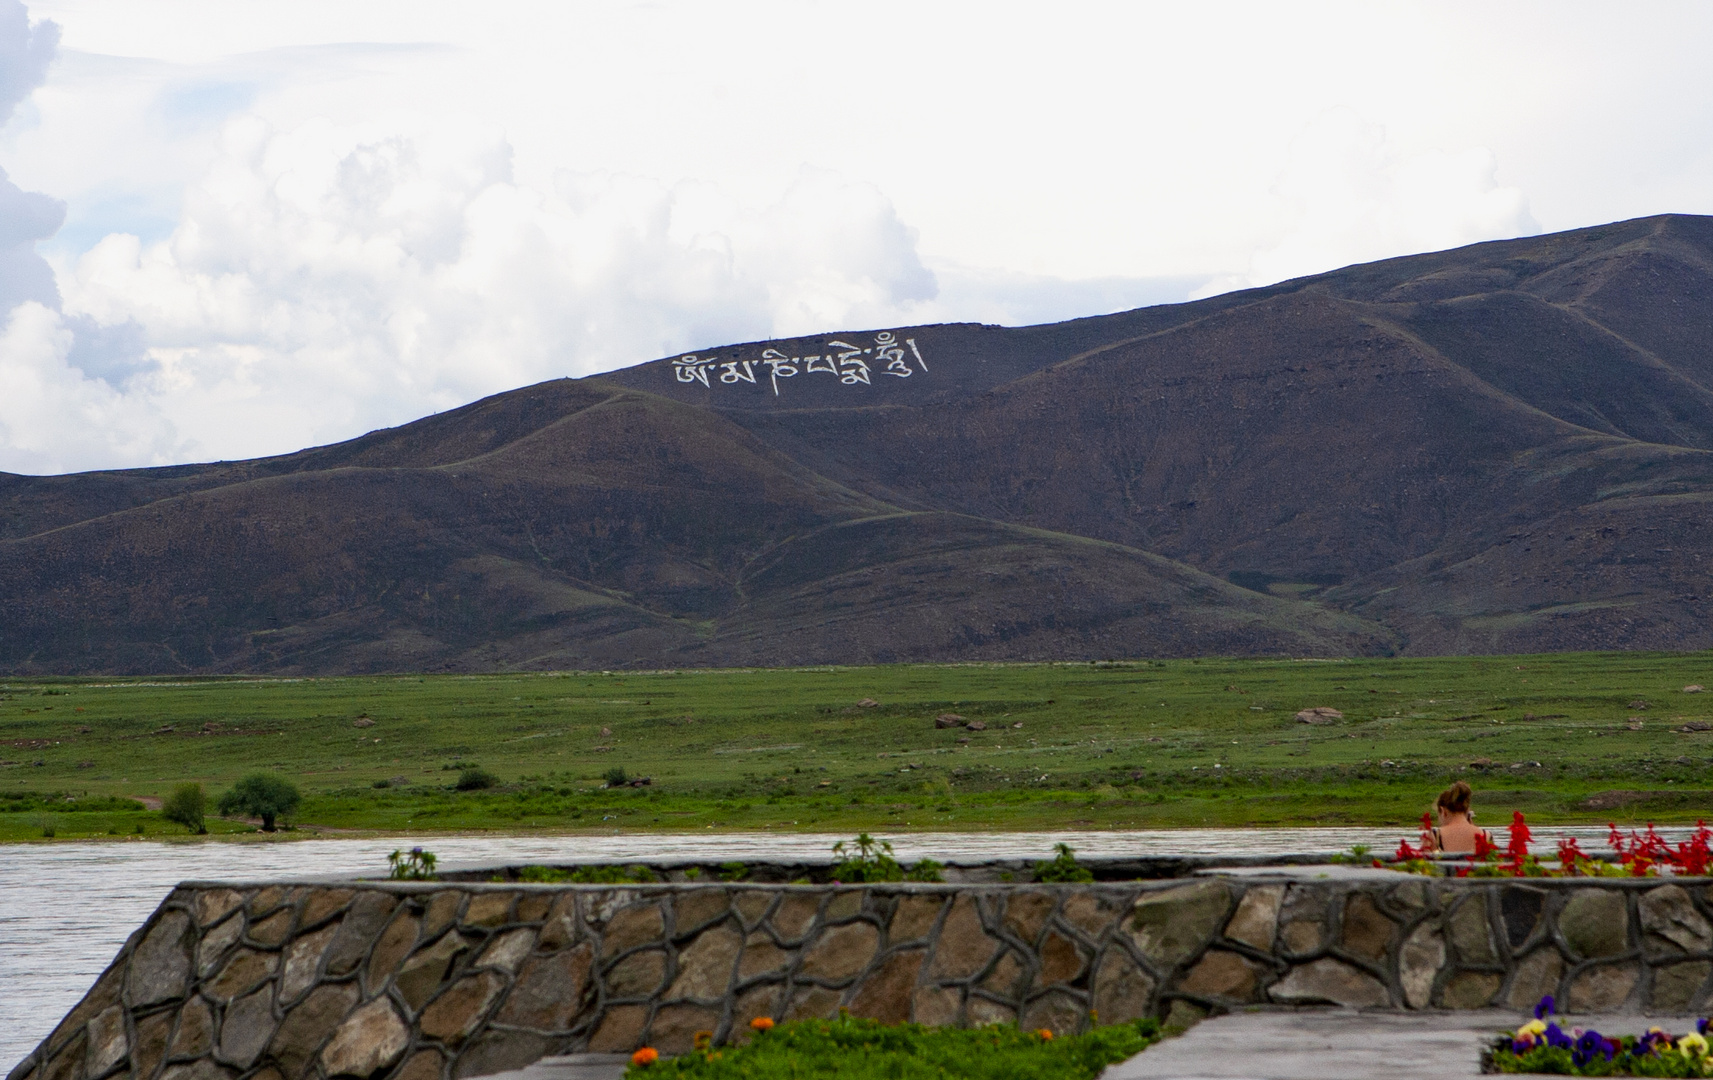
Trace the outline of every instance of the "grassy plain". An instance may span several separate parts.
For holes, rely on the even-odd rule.
[[[0,682],[0,841],[183,834],[183,830],[122,799],[163,797],[176,782],[199,781],[213,797],[249,770],[279,771],[304,790],[296,835],[333,830],[400,832],[761,829],[816,831],[1142,828],[1216,825],[1411,824],[1449,778],[1465,777],[1477,788],[1482,821],[1499,825],[1518,807],[1538,822],[1689,822],[1713,815],[1713,731],[1682,730],[1713,721],[1713,694],[1683,693],[1685,684],[1713,683],[1713,658],[1705,654],[1561,654],[1552,656],[1406,659],[1188,661],[298,679],[202,678],[13,680]],[[497,776],[499,786],[465,793],[452,790],[460,771],[476,765]],[[1324,727],[1296,722],[1295,712],[1330,705],[1345,717]],[[936,729],[934,716],[948,711],[985,724],[986,730]],[[647,787],[602,788],[612,768],[652,779]],[[209,821],[213,834],[247,831],[244,823]]]

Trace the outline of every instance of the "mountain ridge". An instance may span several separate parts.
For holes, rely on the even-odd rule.
[[[1022,328],[943,324],[738,343],[581,379],[551,380],[337,444],[262,459],[45,477],[0,477],[0,670],[19,673],[338,672],[1100,658],[1143,655],[1341,655],[1713,646],[1713,615],[1704,599],[1713,459],[1713,218],[1665,216],[1382,261],[1205,300]]]

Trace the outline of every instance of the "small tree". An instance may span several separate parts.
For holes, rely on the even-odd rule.
[[[238,815],[261,817],[264,831],[275,831],[276,818],[288,817],[295,812],[301,797],[296,787],[283,778],[268,773],[253,773],[243,778],[220,797],[218,812],[223,816]]]
[[[204,821],[207,800],[201,785],[196,783],[187,783],[176,786],[163,803],[161,811],[163,818],[182,825],[191,833],[202,834],[207,832]]]

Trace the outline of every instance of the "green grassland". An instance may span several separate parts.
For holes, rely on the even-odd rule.
[[[1713,658],[1703,654],[1560,654],[1554,656],[1404,659],[1189,661],[286,679],[204,678],[10,680],[0,683],[0,841],[185,834],[127,799],[161,797],[180,782],[199,781],[213,798],[247,771],[275,770],[304,791],[294,836],[343,830],[384,832],[772,829],[839,832],[1340,824],[1411,825],[1447,780],[1461,776],[1476,786],[1482,822],[1501,824],[1516,807],[1540,823],[1713,819],[1713,731],[1680,730],[1713,718],[1713,694],[1683,693],[1685,684],[1713,681]],[[1311,705],[1341,709],[1344,719],[1322,727],[1296,722],[1294,713]],[[487,790],[454,791],[461,770],[479,766],[500,781]],[[615,767],[652,780],[646,787],[603,788],[603,777]],[[986,730],[936,729],[933,717],[946,711],[986,724]],[[247,832],[245,823],[209,821],[213,835]]]

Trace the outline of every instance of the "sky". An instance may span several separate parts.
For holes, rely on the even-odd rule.
[[[336,441],[545,379],[592,374],[672,354],[767,337],[950,321],[1026,324],[1190,299],[1382,258],[1667,212],[1713,213],[1713,6],[1705,3],[1095,3],[553,2],[395,0],[0,0],[0,471],[40,474],[251,457]]]

